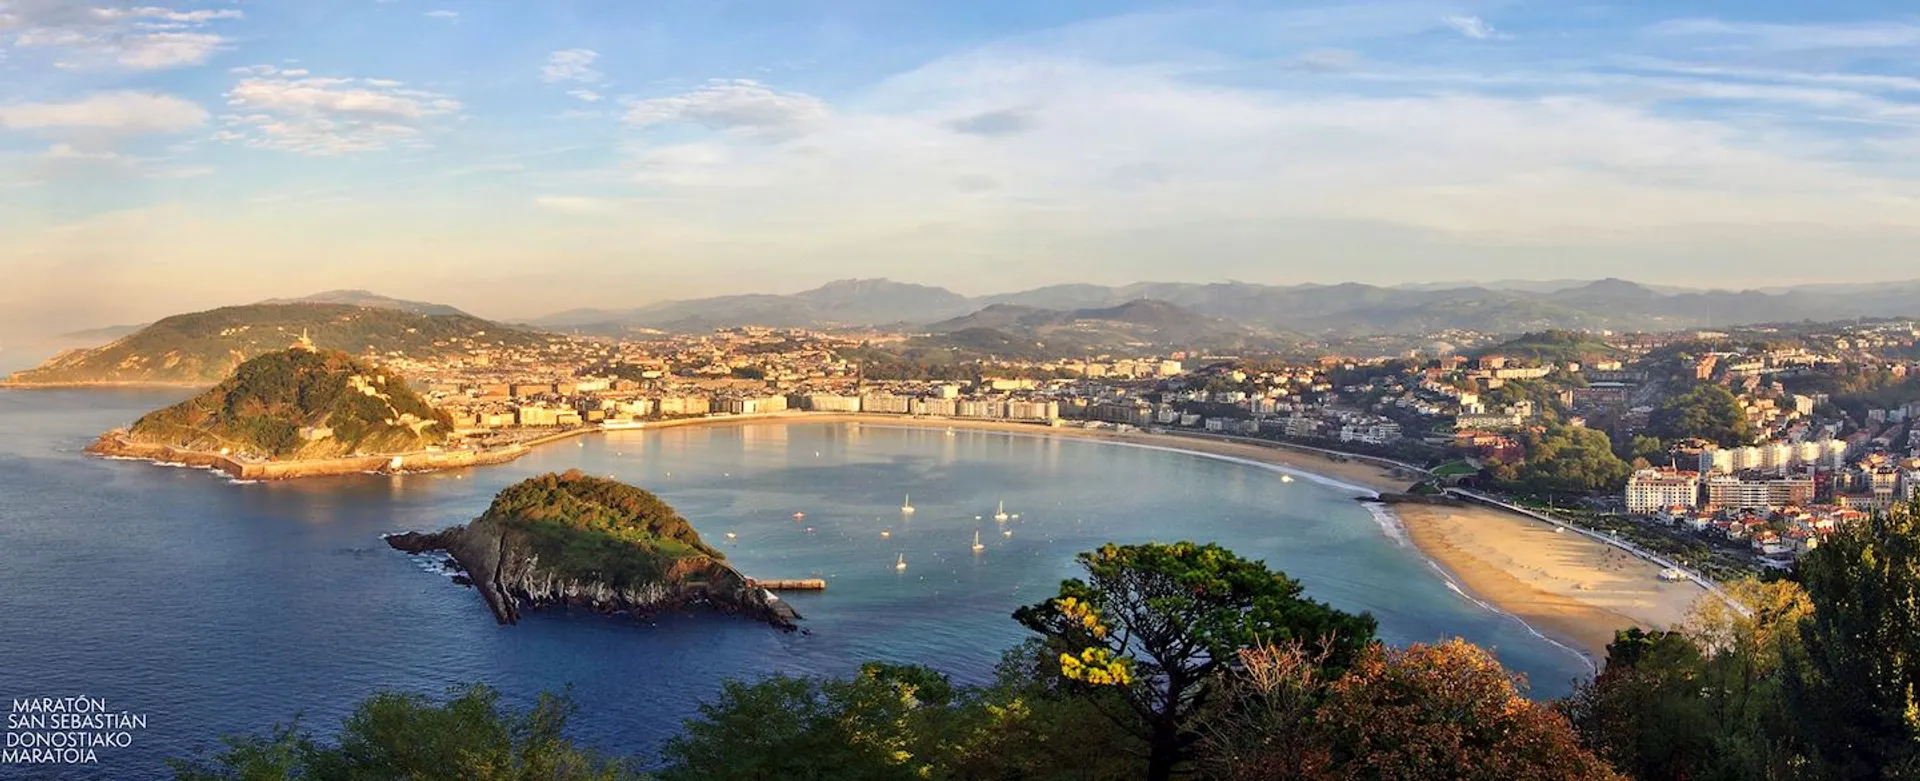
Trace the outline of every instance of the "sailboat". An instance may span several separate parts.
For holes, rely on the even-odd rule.
[[[911,514],[915,512],[915,508],[910,501],[910,493],[903,500],[903,504],[900,509],[903,514]]]
[[[1004,504],[1004,500],[1000,500],[994,519],[1001,522],[1007,521],[1011,516],[1005,511]]]
[[[902,552],[898,558],[895,567],[896,571],[904,571],[907,566],[904,560],[904,555]]]
[[[977,553],[982,551],[984,547],[980,540],[980,536],[978,531],[976,529],[972,545],[972,550]]]

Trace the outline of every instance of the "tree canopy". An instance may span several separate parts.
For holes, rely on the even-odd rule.
[[[1652,433],[1668,441],[1676,441],[1696,438],[1716,443],[1724,447],[1733,447],[1749,444],[1755,435],[1752,426],[1732,392],[1718,385],[1700,384],[1685,393],[1670,397],[1655,409],[1649,424]]]

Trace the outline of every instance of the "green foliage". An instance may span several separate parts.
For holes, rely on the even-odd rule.
[[[1686,393],[1670,397],[1655,410],[1650,421],[1650,431],[1661,438],[1672,441],[1696,438],[1731,447],[1749,444],[1755,435],[1752,426],[1732,393],[1719,385],[1701,384]]]
[[[1070,688],[1122,688],[1150,750],[1148,779],[1167,779],[1198,739],[1194,720],[1219,694],[1215,674],[1231,663],[1240,649],[1263,643],[1299,641],[1336,670],[1353,662],[1372,640],[1376,623],[1370,615],[1350,615],[1301,596],[1301,585],[1257,561],[1243,559],[1218,545],[1178,544],[1109,545],[1077,557],[1088,578],[1063,581],[1058,597],[1017,610],[1015,619],[1041,636],[1061,661],[1058,673]]]
[[[605,762],[576,747],[562,735],[575,708],[567,696],[544,695],[527,711],[517,712],[501,705],[496,691],[479,684],[453,693],[442,705],[414,695],[386,692],[367,699],[344,721],[337,745],[324,745],[294,725],[276,727],[265,736],[227,739],[224,750],[196,760],[170,761],[176,781],[390,781],[618,781],[639,778],[620,764]]]
[[[1523,463],[1504,470],[1496,469],[1495,477],[1502,482],[1507,490],[1538,496],[1551,495],[1580,495],[1612,491],[1621,487],[1630,473],[1630,466],[1613,453],[1611,441],[1604,432],[1590,428],[1549,424],[1544,432],[1526,431],[1520,438],[1526,455]]]
[[[228,378],[199,396],[141,417],[130,430],[136,439],[202,450],[231,449],[238,453],[277,457],[324,457],[365,453],[411,452],[444,441],[451,430],[451,419],[410,389],[403,378],[337,351],[310,351],[294,349],[264,354],[240,364]],[[298,430],[310,426],[332,428],[330,437],[311,443],[302,441]],[[407,416],[432,423],[419,430],[401,421]],[[363,393],[352,385],[356,376],[378,395]]]
[[[17,374],[12,379],[24,382],[158,382],[211,384],[220,381],[240,363],[266,353],[283,350],[305,330],[319,348],[379,354],[398,352],[417,359],[460,355],[479,346],[525,347],[543,344],[549,337],[464,315],[422,315],[398,310],[337,304],[300,303],[236,306],[168,317],[122,339],[98,348],[58,356],[37,368]]]
[[[1584,332],[1560,330],[1527,333],[1498,345],[1478,351],[1480,355],[1498,355],[1538,364],[1551,363],[1585,362],[1616,355],[1618,351],[1597,337]]]
[[[1920,777],[1920,498],[1842,530],[1802,560],[1798,570],[1815,610],[1802,626],[1806,659],[1805,674],[1789,692],[1805,738],[1819,758],[1840,778]]]
[[[520,535],[539,557],[542,566],[560,577],[621,583],[658,580],[675,560],[696,556],[720,559],[725,555],[705,543],[686,519],[652,493],[617,481],[589,476],[575,469],[563,474],[549,474],[522,481],[502,490],[475,523],[501,524],[506,534]]]

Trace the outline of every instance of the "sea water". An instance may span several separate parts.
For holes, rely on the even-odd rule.
[[[164,776],[161,760],[214,746],[218,737],[294,719],[325,736],[360,699],[386,688],[437,695],[459,685],[485,681],[516,705],[567,687],[580,707],[572,735],[606,752],[649,758],[728,679],[753,679],[773,673],[845,675],[867,659],[928,664],[966,682],[986,682],[1001,651],[1026,636],[1009,614],[1046,597],[1076,571],[1074,555],[1108,542],[1193,540],[1219,543],[1300,579],[1309,595],[1345,610],[1373,612],[1388,643],[1427,641],[1458,635],[1494,649],[1505,665],[1528,676],[1535,696],[1558,696],[1590,670],[1580,657],[1451,588],[1443,574],[1354,498],[1361,490],[1327,481],[1284,480],[1269,467],[1178,452],[1071,439],[868,424],[797,423],[709,426],[609,433],[542,448],[513,464],[452,472],[237,484],[218,473],[88,457],[80,450],[99,433],[186,394],[148,391],[0,391],[0,709],[16,698],[86,696],[146,717],[130,746],[102,749],[92,766],[0,766],[0,778],[136,778]],[[497,625],[476,593],[453,583],[436,564],[390,550],[380,535],[460,524],[482,512],[496,491],[530,475],[575,468],[641,486],[663,497],[750,577],[827,579],[826,592],[785,594],[811,633],[785,634],[749,621],[696,613],[638,621],[574,612],[533,613],[511,628]],[[1016,519],[992,520],[1000,502]],[[917,512],[899,510],[909,492]],[[976,530],[986,550],[970,550]]]

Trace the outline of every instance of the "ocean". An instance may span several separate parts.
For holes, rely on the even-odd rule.
[[[1264,466],[1164,450],[1068,439],[868,424],[802,423],[694,427],[591,435],[545,447],[510,465],[443,473],[243,484],[209,471],[89,457],[80,452],[97,434],[187,395],[185,391],[0,391],[0,708],[26,698],[87,697],[146,720],[127,745],[97,749],[97,765],[0,765],[0,778],[115,779],[165,777],[162,760],[213,747],[222,733],[255,732],[295,718],[324,736],[360,699],[383,688],[437,694],[483,681],[521,705],[543,691],[569,690],[580,708],[571,733],[603,751],[648,759],[728,679],[753,679],[773,673],[843,675],[869,659],[926,664],[968,683],[988,680],[1001,651],[1024,639],[1010,612],[1051,595],[1061,579],[1076,574],[1073,556],[1103,543],[1188,540],[1219,543],[1300,579],[1309,595],[1346,610],[1373,612],[1388,643],[1430,641],[1457,635],[1492,648],[1506,665],[1529,676],[1534,696],[1559,696],[1591,671],[1583,658],[1461,594],[1384,519],[1353,500],[1359,489],[1306,478],[1289,481]],[[706,614],[675,615],[644,622],[573,612],[536,612],[515,627],[497,626],[476,593],[455,584],[430,561],[390,550],[381,534],[458,525],[480,513],[499,489],[528,476],[573,468],[639,485],[671,503],[750,577],[828,579],[826,592],[786,594],[810,632],[785,634],[757,623]],[[993,521],[999,503],[1018,518]],[[971,552],[975,531],[987,549]]]

